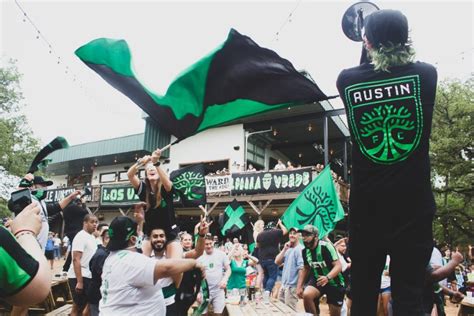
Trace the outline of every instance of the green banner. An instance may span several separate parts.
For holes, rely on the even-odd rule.
[[[134,188],[130,185],[117,185],[113,186],[101,186],[100,205],[103,206],[127,206],[132,205],[139,202],[139,198],[135,193]]]

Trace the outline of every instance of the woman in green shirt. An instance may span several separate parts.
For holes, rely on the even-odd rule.
[[[233,248],[230,253],[230,262],[231,274],[227,284],[228,291],[234,289],[246,289],[246,269],[248,265],[254,266],[258,263],[258,259],[254,257],[247,254],[244,255],[244,251],[241,244],[235,244]]]

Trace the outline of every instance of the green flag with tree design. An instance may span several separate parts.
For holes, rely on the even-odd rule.
[[[197,206],[206,204],[206,187],[204,178],[205,174],[204,165],[202,164],[197,164],[186,167],[173,171],[170,175],[170,179],[173,183],[174,188],[178,195],[184,206],[189,207]]]
[[[316,226],[319,231],[319,239],[327,236],[334,228],[337,222],[344,218],[344,210],[340,201],[334,185],[329,165],[327,165],[317,178],[312,181],[290,205],[281,218],[281,220],[287,229],[294,227],[300,229],[309,224]]]

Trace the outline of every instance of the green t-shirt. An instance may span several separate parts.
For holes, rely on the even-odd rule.
[[[39,268],[39,263],[24,250],[9,231],[3,227],[0,227],[0,297],[6,297],[16,294],[31,282]]]
[[[230,264],[231,272],[227,285],[227,289],[231,290],[232,289],[242,289],[246,288],[246,268],[248,265],[248,260],[243,260],[241,266],[238,266],[235,260],[231,260]]]

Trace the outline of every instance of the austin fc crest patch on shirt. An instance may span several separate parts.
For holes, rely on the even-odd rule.
[[[345,88],[345,96],[348,107],[348,118],[352,132],[359,148],[364,155],[373,162],[380,164],[393,164],[406,159],[419,145],[423,127],[423,114],[420,96],[420,79],[417,75],[384,80],[360,83]]]

